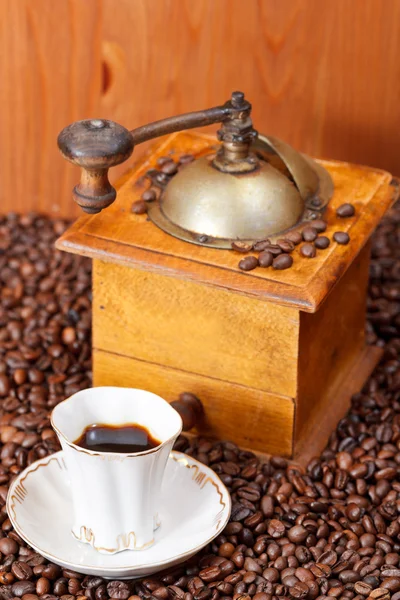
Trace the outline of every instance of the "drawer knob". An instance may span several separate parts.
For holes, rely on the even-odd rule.
[[[171,402],[171,406],[180,414],[183,422],[183,430],[188,431],[197,425],[198,425],[204,415],[204,408],[202,403],[198,397],[189,392],[182,392],[180,395],[178,400]]]

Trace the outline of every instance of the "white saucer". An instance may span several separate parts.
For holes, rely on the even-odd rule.
[[[213,539],[224,529],[230,515],[231,503],[229,494],[219,478],[210,468],[182,453],[172,451],[165,472],[160,511],[161,526],[156,530],[154,546],[142,551],[126,551],[111,555],[100,554],[90,546],[76,540],[71,533],[72,509],[70,487],[62,451],[34,463],[16,478],[10,487],[7,499],[7,509],[9,517],[17,533],[36,551],[51,561],[63,567],[87,574],[121,579],[147,576],[155,572],[175,565],[192,556]],[[90,494],[90,489],[81,492]]]

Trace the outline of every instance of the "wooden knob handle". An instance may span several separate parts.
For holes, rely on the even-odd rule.
[[[116,197],[116,191],[109,182],[108,175],[108,169],[125,161],[131,155],[134,145],[131,133],[122,126],[112,121],[101,119],[93,119],[75,122],[62,130],[58,137],[58,145],[62,154],[66,159],[82,168],[80,183],[74,188],[73,197],[76,202],[86,213],[96,214],[113,203]]]
[[[181,393],[178,400],[171,402],[171,406],[180,414],[183,422],[183,430],[188,431],[199,424],[204,414],[204,409],[202,403],[197,396],[188,392]]]

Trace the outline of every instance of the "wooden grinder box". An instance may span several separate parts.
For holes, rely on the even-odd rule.
[[[152,391],[172,402],[184,390],[200,396],[205,409],[205,417],[197,430],[211,436],[231,440],[242,446],[261,452],[279,454],[304,462],[322,448],[338,420],[345,414],[352,394],[359,391],[380,357],[380,349],[366,346],[364,333],[369,260],[369,238],[395,197],[388,172],[340,162],[320,161],[331,175],[336,189],[324,217],[328,224],[326,235],[331,239],[335,231],[347,231],[351,239],[348,245],[332,244],[312,259],[300,258],[298,246],[293,253],[293,268],[282,271],[258,268],[245,274],[238,269],[239,255],[233,251],[202,247],[182,241],[163,232],[144,215],[131,214],[131,205],[148,186],[144,173],[156,166],[158,157],[168,155],[177,157],[188,152],[201,153],[215,143],[215,138],[197,133],[177,133],[157,144],[120,182],[117,202],[101,214],[81,217],[58,241],[57,248],[93,258],[93,385],[115,385],[137,387]],[[344,202],[351,202],[357,209],[354,217],[340,220],[334,211]]]

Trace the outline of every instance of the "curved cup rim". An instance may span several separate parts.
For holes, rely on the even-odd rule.
[[[57,408],[69,401],[76,396],[85,391],[90,390],[110,389],[111,388],[121,389],[142,392],[149,394],[168,404],[172,410],[174,410],[165,399],[152,392],[138,388],[118,388],[118,386],[100,386],[92,388],[85,388],[76,392],[56,405],[52,411],[50,417],[50,424],[58,436],[71,448],[76,451],[93,456],[116,457],[126,458],[143,456],[159,452],[164,447],[175,440],[182,433],[183,425],[182,419],[177,411],[175,411],[180,423],[178,431],[155,447],[144,451],[133,453],[107,452],[101,452],[83,448],[70,441],[58,427],[54,424],[54,414]]]

